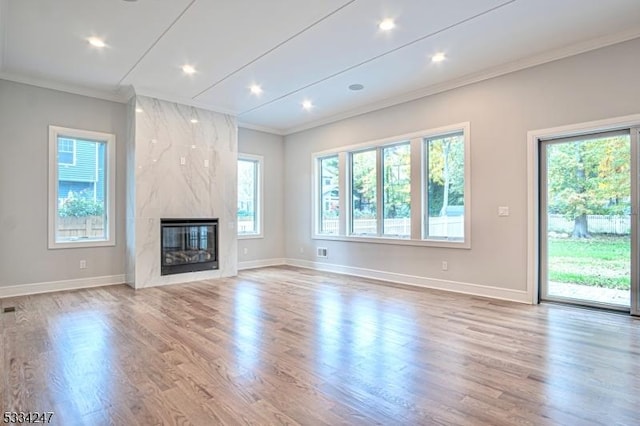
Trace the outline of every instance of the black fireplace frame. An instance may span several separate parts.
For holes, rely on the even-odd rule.
[[[219,257],[218,253],[219,245],[219,222],[217,218],[205,219],[175,219],[161,219],[160,251],[161,273],[162,276],[175,274],[204,271],[219,269]],[[182,226],[187,227],[195,225],[213,225],[214,233],[214,257],[212,260],[173,265],[169,265],[165,264],[164,242],[165,230],[170,227],[177,227]]]

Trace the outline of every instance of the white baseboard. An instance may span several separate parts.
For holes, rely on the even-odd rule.
[[[121,284],[125,283],[125,275],[115,275],[111,276],[93,277],[68,280],[34,283],[0,287],[0,299],[4,298],[21,296],[34,294],[87,288]]]
[[[447,291],[522,303],[531,304],[531,300],[526,291],[508,289],[469,283],[453,281],[410,275],[375,270],[348,266],[288,258],[285,263],[288,265],[317,270],[386,281],[396,283]]]
[[[274,258],[272,259],[264,259],[251,261],[239,262],[238,265],[238,270],[242,270],[258,268],[264,267],[284,265],[288,263],[285,258]]]

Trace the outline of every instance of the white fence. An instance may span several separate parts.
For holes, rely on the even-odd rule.
[[[429,218],[429,235],[433,236],[464,237],[464,216],[454,216],[452,217],[435,217]],[[391,235],[410,236],[410,218],[400,218],[398,219],[384,219],[384,234]],[[376,234],[377,219],[353,219],[354,234]],[[325,219],[322,224],[322,233],[329,234],[334,234],[338,232],[339,223],[338,219]]]
[[[614,215],[610,216],[602,215],[587,215],[588,232],[595,234],[608,234],[625,235],[630,233],[630,217],[627,215]],[[567,220],[563,215],[553,214],[548,215],[548,231],[553,232],[572,233],[574,228],[574,220]]]

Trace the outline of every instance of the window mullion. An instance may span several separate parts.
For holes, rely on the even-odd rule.
[[[383,163],[382,154],[383,148],[379,146],[376,150],[376,220],[376,235],[381,237],[384,233],[383,225],[384,223],[384,199],[383,170]]]
[[[423,227],[422,225],[425,214],[423,195],[425,191],[425,185],[426,181],[422,178],[423,174],[422,149],[422,138],[415,138],[410,141],[410,165],[411,187],[410,197],[411,215],[411,232],[410,239],[419,240],[422,238]]]
[[[350,188],[348,184],[349,180],[348,165],[348,153],[344,152],[340,152],[338,155],[338,182],[339,194],[338,198],[339,206],[339,220],[338,224],[339,228],[338,235],[344,236],[349,233],[348,226],[350,214],[350,196],[347,195],[350,193]]]

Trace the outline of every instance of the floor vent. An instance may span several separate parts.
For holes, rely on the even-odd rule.
[[[15,307],[13,306],[9,306],[11,307],[5,307],[3,310],[4,313],[15,312]]]

